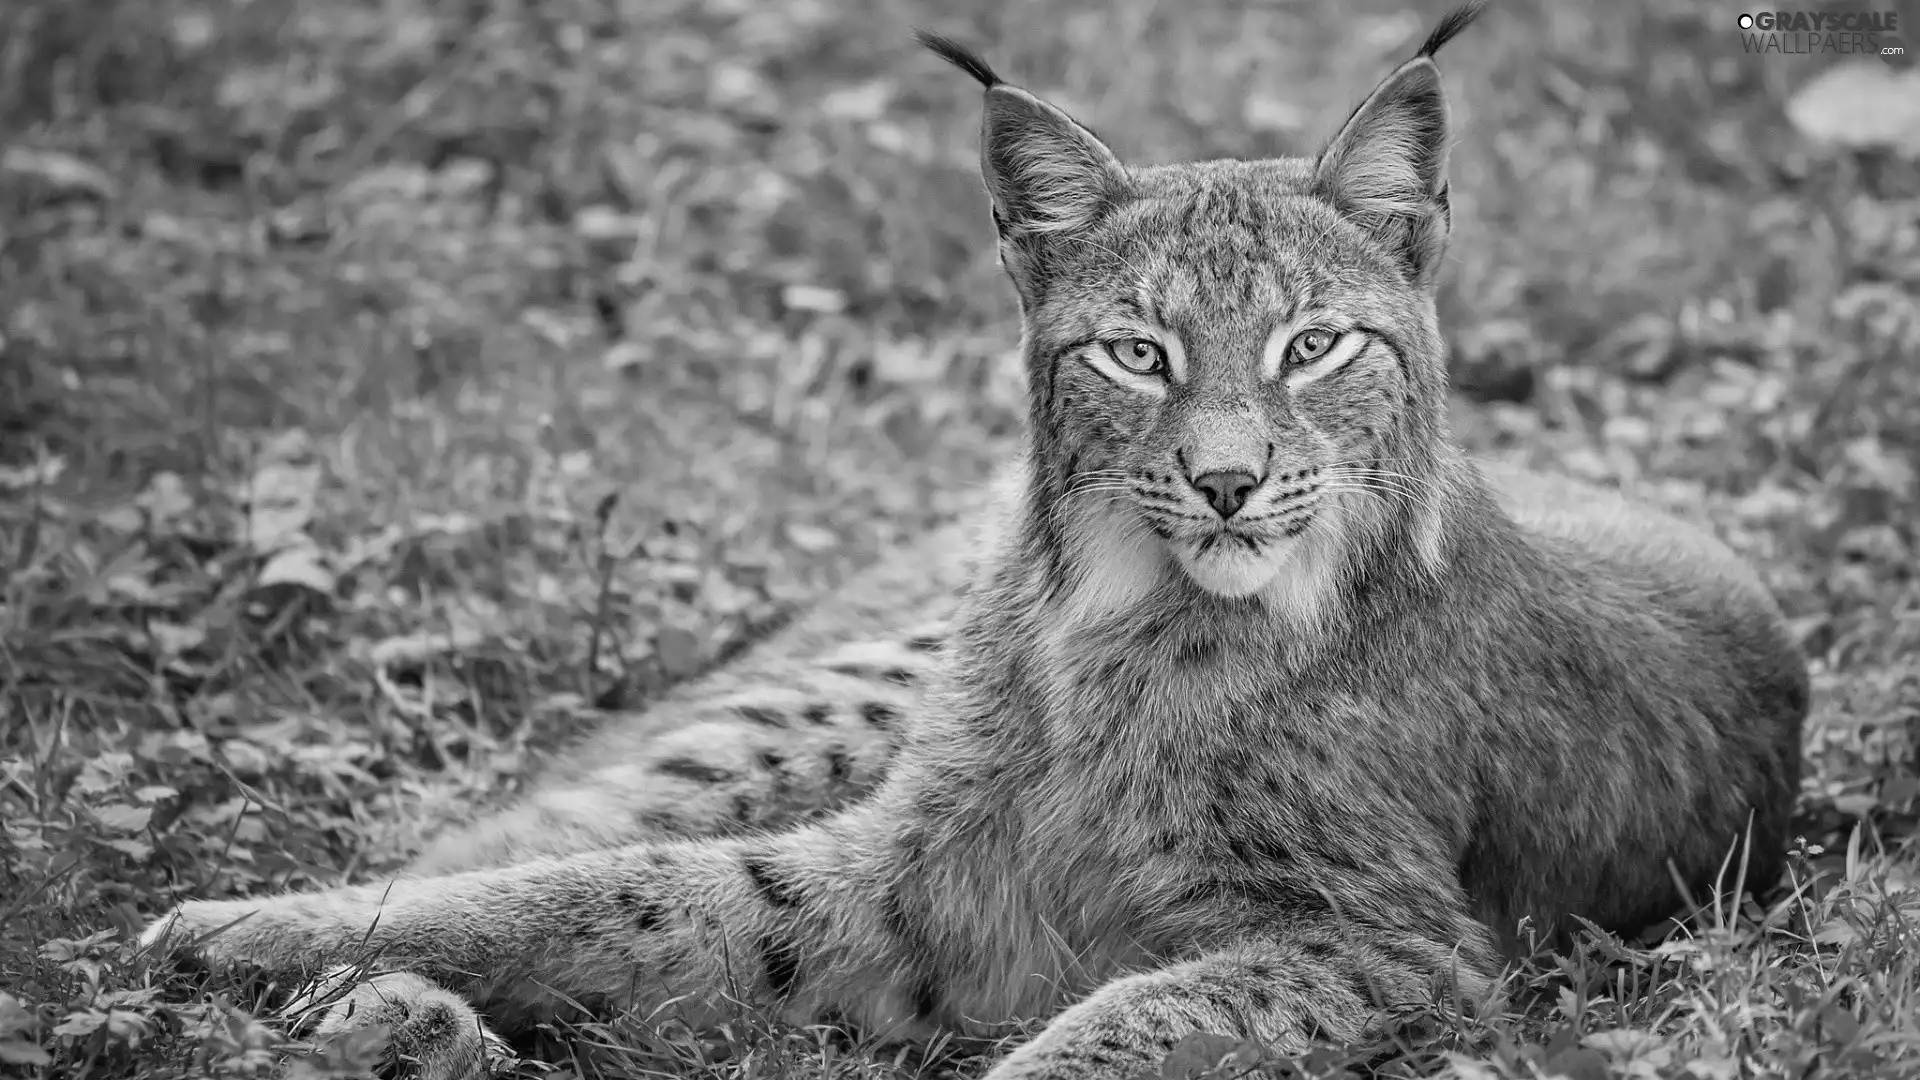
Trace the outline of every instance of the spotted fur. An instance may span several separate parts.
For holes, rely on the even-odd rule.
[[[955,601],[967,575],[968,528],[946,528],[866,572],[767,642],[717,671],[676,688],[642,714],[617,718],[554,764],[527,795],[504,810],[454,829],[427,846],[407,869],[414,877],[444,874],[655,839],[734,835],[789,826],[863,798],[876,788],[897,749],[896,720],[912,710],[921,684],[939,665]]]
[[[509,1024],[546,1016],[557,994],[609,1008],[674,1001],[696,1023],[740,993],[800,1021],[832,1016],[884,1034],[995,1033],[1014,1020],[1048,1018],[1043,1032],[994,1066],[993,1079],[1121,1080],[1152,1071],[1173,1043],[1196,1028],[1253,1037],[1290,1052],[1320,1041],[1373,1043],[1445,996],[1468,1009],[1489,1004],[1503,952],[1524,920],[1550,932],[1574,915],[1623,931],[1669,914],[1744,844],[1752,884],[1778,875],[1796,780],[1808,678],[1774,604],[1748,568],[1700,529],[1580,484],[1476,466],[1451,446],[1432,282],[1445,234],[1445,108],[1431,54],[1472,16],[1454,15],[1364,103],[1316,159],[1126,167],[1084,127],[948,41],[936,48],[987,84],[983,163],[1005,265],[1022,302],[1032,433],[942,649],[777,655],[756,671],[768,695],[700,699],[745,749],[724,752],[679,729],[609,745],[636,768],[594,791],[675,791],[704,807],[684,832],[719,833],[295,896],[185,904],[148,934],[229,928],[192,946],[205,958],[287,970],[333,963],[367,949],[467,994]],[[766,791],[805,753],[758,740],[816,729],[896,731],[892,762],[867,796],[781,831],[734,829],[721,791]],[[865,698],[905,656],[936,656],[917,700]],[[867,679],[842,727],[806,718],[833,678]]]

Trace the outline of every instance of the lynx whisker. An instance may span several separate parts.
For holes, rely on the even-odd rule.
[[[1443,490],[1428,479],[1401,472],[1350,464],[1339,464],[1328,468],[1327,473],[1331,476],[1359,476],[1387,478],[1404,482],[1420,487],[1436,495],[1443,494]]]

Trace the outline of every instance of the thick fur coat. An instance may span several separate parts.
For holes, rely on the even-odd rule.
[[[1433,53],[1472,18],[1471,8],[1446,20],[1314,159],[1126,167],[1090,131],[947,40],[927,41],[986,85],[982,161],[1005,266],[1022,301],[1032,445],[1011,470],[967,572],[952,535],[903,556],[738,670],[692,688],[597,745],[592,759],[521,806],[430,852],[409,877],[320,893],[185,904],[149,931],[213,960],[316,972],[370,951],[409,973],[363,989],[327,1023],[399,1022],[399,1047],[425,1076],[470,1076],[485,1055],[431,975],[509,1026],[546,1015],[558,994],[597,1008],[649,1007],[676,997],[693,1017],[740,993],[803,1021],[828,1017],[895,1034],[998,1031],[1010,1020],[1050,1018],[1043,1032],[996,1065],[994,1079],[1131,1080],[1196,1028],[1252,1036],[1282,1049],[1378,1039],[1437,1001],[1485,1002],[1522,922],[1549,933],[1575,915],[1624,931],[1671,913],[1742,848],[1755,884],[1778,875],[1798,776],[1807,674],[1772,599],[1737,557],[1697,528],[1583,485],[1479,467],[1452,448],[1433,291],[1447,231],[1446,111]]]

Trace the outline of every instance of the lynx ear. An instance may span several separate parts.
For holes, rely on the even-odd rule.
[[[1075,231],[1092,225],[1116,204],[1125,177],[1111,150],[1090,131],[1062,111],[1022,89],[1004,83],[992,87],[986,92],[982,134],[982,168],[1000,231],[1008,237]]]
[[[1111,150],[1091,131],[1058,108],[1000,79],[980,57],[955,41],[922,30],[915,34],[923,45],[978,79],[986,87],[981,145],[983,177],[990,196],[1004,264],[1025,294],[1032,271],[1030,241],[1087,228],[1099,220],[1119,202],[1126,185],[1124,170]]]
[[[1418,55],[1395,70],[1356,110],[1316,160],[1314,190],[1403,261],[1411,281],[1430,286],[1441,263],[1450,222],[1446,173],[1449,131],[1446,101],[1433,53],[1474,19],[1482,5],[1473,3],[1452,13],[1435,28]]]

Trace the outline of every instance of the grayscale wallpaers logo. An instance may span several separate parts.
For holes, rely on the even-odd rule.
[[[1763,55],[1876,55],[1891,65],[1903,69],[1913,63],[1900,36],[1900,14],[1895,11],[1823,11],[1797,10],[1742,13],[1736,18],[1744,53]]]

